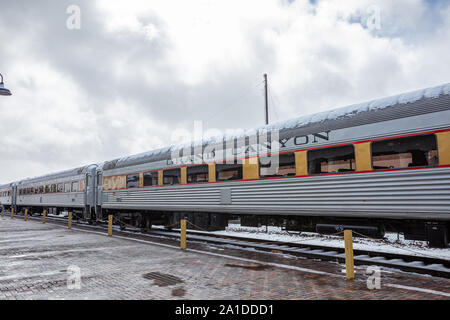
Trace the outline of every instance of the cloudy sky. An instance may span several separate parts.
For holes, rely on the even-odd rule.
[[[270,121],[274,122],[385,96],[450,82],[450,0],[228,0],[224,1],[214,0],[113,0],[58,0],[0,0],[0,70],[13,96],[0,98],[1,132],[0,183],[52,172],[142,152],[170,144],[172,131],[182,128],[192,130],[194,121],[203,121],[204,129],[252,128],[264,124],[263,73],[268,73],[270,96]],[[80,9],[80,29],[74,15],[73,4]]]

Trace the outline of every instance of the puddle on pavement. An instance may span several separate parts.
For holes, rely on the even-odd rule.
[[[273,268],[272,267],[267,265],[243,265],[229,264],[225,264],[226,267],[239,268],[256,271],[263,271],[269,269]]]

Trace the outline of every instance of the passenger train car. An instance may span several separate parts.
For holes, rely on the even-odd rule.
[[[15,199],[14,204],[20,209],[25,207],[33,211],[39,210],[41,208],[50,208],[54,209],[61,208],[70,209],[82,213],[85,218],[91,218],[90,213],[95,210],[95,192],[93,192],[95,188],[95,176],[96,165],[91,165],[44,176],[20,181],[15,184]]]
[[[0,186],[0,201],[5,207],[30,208],[37,211],[43,208],[72,209],[90,220],[102,220],[109,214],[114,214],[120,220],[145,228],[161,223],[170,226],[185,216],[194,224],[208,230],[223,230],[231,218],[240,217],[242,225],[255,226],[266,223],[282,226],[288,230],[309,231],[332,233],[348,228],[367,235],[383,237],[385,230],[403,232],[407,239],[429,239],[438,235],[438,242],[447,244],[450,224],[450,83],[440,86],[416,91],[298,118],[249,131],[242,135],[219,137],[186,145],[179,145],[63,172]]]

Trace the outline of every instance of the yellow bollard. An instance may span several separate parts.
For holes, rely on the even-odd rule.
[[[2,209],[1,214],[2,217],[4,217],[4,209]]]
[[[45,224],[47,211],[45,208],[43,211],[42,223]]]
[[[350,230],[345,230],[344,232],[345,248],[345,252],[346,272],[346,276],[347,280],[349,280],[354,279],[355,275],[354,274],[354,263],[353,252],[352,235],[352,231]]]
[[[112,236],[112,231],[113,219],[113,215],[109,215],[108,218],[108,236]]]
[[[14,217],[14,208],[12,208],[11,211],[11,219],[15,218]]]
[[[183,250],[187,249],[186,248],[186,221],[187,220],[183,219],[181,221],[181,231],[180,248]]]
[[[68,229],[71,229],[72,223],[72,212],[69,212],[68,217]]]
[[[28,211],[27,207],[25,210],[24,216],[24,220],[27,221]]]

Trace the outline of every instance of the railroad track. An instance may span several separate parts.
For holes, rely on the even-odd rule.
[[[236,236],[222,235],[189,229],[187,235],[187,241],[193,243],[206,243],[228,248],[266,252],[324,260],[345,263],[345,249],[320,245],[273,241]],[[364,265],[379,266],[402,270],[408,272],[412,272],[446,278],[450,278],[450,260],[423,256],[417,256],[411,255],[354,249],[354,265]],[[152,229],[144,233],[139,229],[120,230],[119,226],[114,226],[113,229],[116,233],[129,236],[138,234],[141,237],[161,238],[179,241],[180,237],[180,233],[173,230],[157,229]],[[106,229],[108,225],[104,224],[91,225],[86,222],[74,220],[72,225],[90,229]],[[62,224],[67,224],[67,218],[47,216],[46,220]],[[36,220],[40,220],[42,217],[29,216],[29,219]]]

